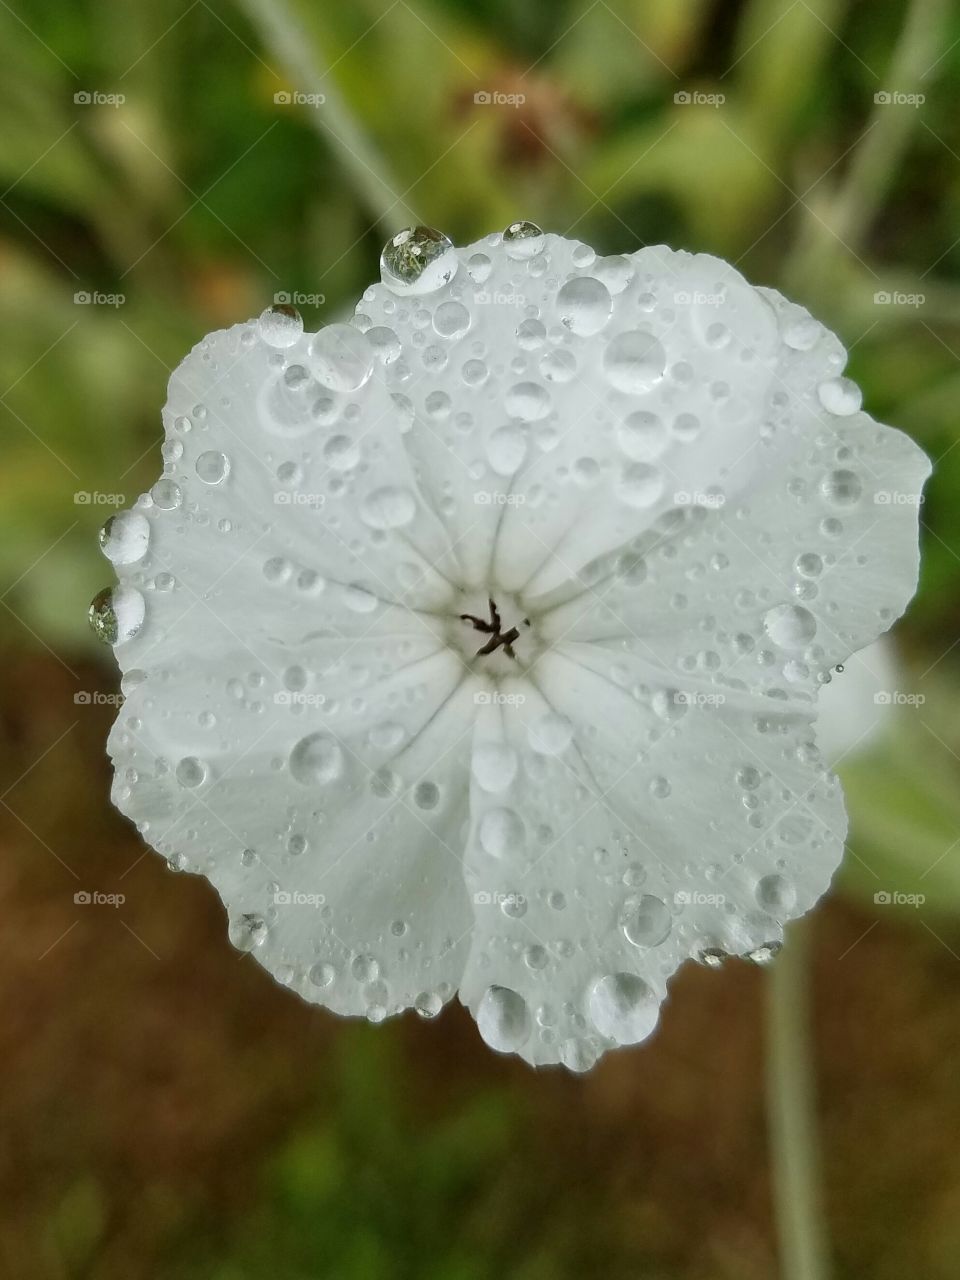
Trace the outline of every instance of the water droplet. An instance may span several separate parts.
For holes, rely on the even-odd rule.
[[[135,588],[123,584],[101,591],[95,596],[88,610],[88,619],[96,637],[104,643],[115,645],[123,643],[135,637],[142,627],[145,615],[145,602],[141,593]]]
[[[181,786],[190,789],[198,787],[207,779],[207,769],[204,763],[196,757],[184,757],[178,763],[175,772],[177,780]]]
[[[372,955],[362,953],[355,956],[351,964],[351,972],[357,981],[363,983],[369,983],[378,979],[380,974],[380,965]]]
[[[385,366],[391,364],[399,358],[402,349],[400,341],[395,331],[385,326],[379,326],[364,330],[366,339],[374,355]]]
[[[331,391],[348,392],[356,390],[365,384],[372,374],[374,364],[373,353],[366,336],[348,324],[331,324],[320,330],[313,339],[310,348],[312,368],[318,382]]]
[[[515,426],[504,426],[495,430],[488,439],[486,447],[487,458],[491,467],[496,474],[503,476],[512,476],[523,464],[527,451],[527,438],[523,430]]]
[[[486,812],[480,820],[479,829],[479,841],[484,851],[491,856],[498,859],[516,855],[523,848],[525,837],[525,827],[523,821],[517,813],[507,808],[494,808]]]
[[[228,929],[228,937],[233,946],[242,951],[249,952],[262,945],[268,935],[268,926],[263,917],[254,913],[247,913],[231,919]]]
[[[549,756],[560,755],[569,745],[573,736],[573,729],[570,723],[562,716],[549,712],[528,729],[528,737],[531,749],[538,754]]]
[[[324,446],[323,455],[326,462],[332,469],[344,472],[352,470],[360,461],[360,448],[356,441],[345,435],[340,434],[330,438]]]
[[[508,414],[523,421],[534,421],[542,419],[549,413],[551,405],[550,396],[544,387],[534,382],[522,382],[507,390],[505,403]]]
[[[442,1002],[440,996],[435,992],[424,991],[417,995],[414,1006],[419,1016],[425,1019],[431,1019],[437,1016],[442,1008]]]
[[[484,993],[479,1003],[477,1013],[477,1023],[480,1034],[486,1043],[495,1050],[503,1052],[515,1052],[526,1043],[532,1028],[532,1022],[526,1001],[516,992],[506,987],[491,985]]]
[[[557,295],[557,305],[562,323],[574,333],[581,336],[588,336],[598,333],[607,323],[612,313],[612,299],[609,291],[600,281],[590,277],[575,277],[562,286]]]
[[[646,463],[638,462],[622,467],[618,487],[618,495],[625,504],[636,509],[643,509],[653,505],[661,496],[664,488],[664,480],[662,474],[657,468]]]
[[[672,916],[665,902],[653,894],[643,894],[639,898],[632,900],[626,904],[621,921],[621,928],[627,940],[635,946],[644,948],[657,946],[664,941],[670,932],[672,925]]]
[[[382,252],[380,264],[383,283],[396,293],[421,294],[437,290],[454,276],[458,265],[451,240],[440,231],[426,226],[415,226],[401,231],[387,242]]]
[[[619,391],[635,394],[649,391],[663,376],[666,366],[667,354],[660,342],[650,333],[640,330],[635,330],[622,333],[613,338],[604,351],[603,366],[610,383]]]
[[[430,781],[422,781],[416,785],[413,795],[414,803],[418,808],[425,810],[435,809],[439,803],[440,793],[438,786]]]
[[[647,411],[637,411],[628,415],[617,429],[617,437],[620,448],[631,460],[642,462],[654,460],[662,454],[668,443],[669,437],[666,427],[658,416]]]
[[[179,508],[182,502],[182,493],[180,487],[172,480],[164,478],[156,482],[150,491],[153,501],[157,508],[167,511]]]
[[[823,567],[823,560],[817,553],[805,553],[796,558],[795,567],[797,572],[804,577],[809,578],[815,578],[821,574]]]
[[[205,484],[216,485],[222,482],[228,474],[230,467],[229,459],[222,452],[214,451],[209,451],[201,454],[197,459],[195,467],[198,476]]]
[[[862,404],[862,393],[858,385],[848,378],[839,377],[822,382],[817,388],[819,401],[827,411],[836,416],[848,416],[858,411]]]
[[[810,316],[789,325],[784,331],[783,338],[786,345],[795,350],[806,351],[811,349],[817,342],[823,330],[822,326]]]
[[[822,479],[820,487],[821,492],[826,499],[837,506],[849,506],[855,504],[860,498],[862,491],[862,486],[860,480],[854,472],[844,469],[839,469],[828,474]]]
[[[756,897],[760,907],[771,915],[780,916],[789,914],[796,905],[796,889],[792,882],[782,875],[770,874],[760,879],[756,887]]]
[[[785,649],[802,649],[814,638],[817,628],[816,620],[810,611],[800,606],[782,604],[771,609],[764,615],[763,624],[765,632],[774,643]]]
[[[413,495],[408,489],[392,486],[386,486],[372,492],[364,498],[360,505],[360,516],[369,527],[376,530],[388,530],[402,527],[410,523],[416,515],[417,505]]]
[[[99,533],[99,543],[101,551],[113,564],[122,565],[133,563],[143,558],[147,550],[150,536],[150,524],[146,517],[136,511],[120,512],[109,518],[102,527]]]
[[[308,973],[308,979],[311,984],[320,988],[326,988],[332,984],[336,976],[336,970],[332,964],[325,962],[319,962],[311,967]]]
[[[620,1044],[635,1044],[647,1038],[655,1028],[659,1015],[659,1003],[653,990],[640,978],[630,973],[614,973],[599,979],[590,992],[588,1003],[590,1017],[600,1034]]]
[[[344,758],[342,748],[333,736],[320,732],[306,736],[298,741],[291,751],[289,759],[290,771],[295,780],[304,785],[327,785],[341,776],[344,768]]]
[[[304,327],[302,319],[296,308],[287,304],[278,304],[265,309],[259,317],[259,330],[262,341],[273,348],[284,349],[295,345],[302,335]]]
[[[532,258],[541,252],[544,246],[544,240],[543,233],[540,227],[529,221],[522,220],[511,223],[504,231],[502,239],[507,247],[507,254],[512,258],[521,260]]]
[[[437,334],[445,338],[452,339],[461,337],[470,328],[470,315],[466,307],[455,301],[448,301],[441,304],[434,313],[433,326]]]

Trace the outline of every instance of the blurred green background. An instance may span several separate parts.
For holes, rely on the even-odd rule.
[[[86,603],[112,576],[95,548],[99,524],[158,477],[161,405],[169,372],[204,332],[257,315],[280,292],[303,295],[308,328],[339,315],[374,277],[386,234],[416,218],[466,243],[521,216],[615,254],[656,242],[717,253],[804,303],[842,336],[871,413],[912,433],[937,463],[922,513],[925,558],[920,593],[895,633],[900,699],[881,734],[841,764],[854,824],[844,870],[808,928],[822,1192],[835,1277],[955,1280],[960,1270],[960,644],[960,10],[946,0],[512,0],[354,0],[351,4],[210,0],[0,0],[0,648],[4,662],[0,710],[0,993],[0,1274],[13,1280],[261,1280],[603,1276],[612,1280],[767,1280],[780,1275],[764,1083],[764,994],[771,975],[738,963],[681,973],[653,1042],[609,1057],[585,1079],[532,1070],[489,1053],[459,1006],[428,1025],[410,1017],[380,1028],[348,1024],[304,1006],[228,945],[221,907],[203,881],[172,875],[110,808],[104,742],[118,679],[86,627]],[[78,889],[125,895],[121,906],[75,907]],[[876,894],[922,896],[919,907],[876,902]]]

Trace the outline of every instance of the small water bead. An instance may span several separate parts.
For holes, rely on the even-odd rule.
[[[501,912],[510,919],[519,919],[526,915],[528,907],[527,901],[520,893],[509,893],[502,896],[500,903]]]
[[[318,962],[311,967],[307,976],[311,985],[322,989],[330,986],[335,981],[336,971],[333,965],[328,962]]]
[[[173,425],[174,429],[182,434],[188,434],[192,429],[193,425],[189,417],[183,416],[179,416],[174,419]],[[181,454],[182,452],[182,444],[181,446]]]
[[[541,228],[531,221],[520,220],[512,223],[504,230],[502,238],[507,248],[507,252],[510,257],[519,260],[529,259],[540,253],[544,246],[544,237]]]
[[[125,565],[137,562],[145,555],[148,548],[150,536],[150,524],[146,517],[135,511],[120,512],[109,518],[99,531],[99,545],[103,554],[115,565]]]
[[[546,381],[556,383],[568,383],[577,373],[577,363],[576,358],[572,352],[563,348],[558,348],[545,354],[539,362],[539,371]]]
[[[416,785],[413,795],[414,805],[423,810],[431,810],[436,808],[440,799],[440,791],[437,785],[430,781],[422,781]]]
[[[276,304],[261,312],[258,323],[261,340],[267,345],[276,349],[286,349],[296,344],[302,336],[304,329],[303,320],[295,307],[287,304]]]
[[[292,573],[292,564],[283,557],[270,557],[264,564],[262,570],[263,576],[269,583],[283,583],[289,579]]]
[[[383,283],[395,293],[418,295],[437,290],[453,278],[458,266],[451,239],[436,229],[421,225],[401,230],[387,242],[381,254],[380,266]]]
[[[615,296],[621,294],[633,280],[636,273],[634,265],[626,255],[615,255],[601,258],[596,261],[593,274],[599,282],[603,284],[610,294]]]
[[[168,440],[163,443],[161,447],[161,453],[164,463],[173,464],[180,460],[183,455],[184,447],[181,441],[177,440]]]
[[[247,952],[252,951],[262,945],[268,934],[268,926],[263,916],[255,913],[245,913],[231,919],[228,928],[228,937],[233,946],[241,951]]]
[[[862,404],[862,393],[858,385],[848,378],[840,377],[822,382],[816,390],[821,404],[827,411],[836,416],[848,416],[858,411]]]
[[[494,1050],[504,1052],[514,1052],[524,1045],[531,1034],[532,1022],[527,1002],[516,992],[506,987],[491,985],[484,993],[477,1008],[477,1024],[481,1037]]]
[[[308,840],[302,833],[292,833],[287,841],[287,850],[292,856],[299,857],[308,849]]]
[[[378,962],[371,954],[361,953],[355,956],[351,964],[351,971],[353,976],[358,982],[366,984],[376,981],[380,975],[380,966]]]
[[[573,735],[573,727],[567,719],[555,713],[548,713],[528,728],[528,738],[531,748],[535,753],[546,756],[556,756],[565,751],[572,741]]]
[[[307,736],[298,741],[291,751],[289,761],[291,776],[302,785],[328,785],[340,777],[344,769],[344,756],[341,746],[333,736],[322,732],[318,732]]]
[[[145,601],[141,593],[135,588],[125,585],[118,585],[101,591],[95,596],[88,610],[88,619],[95,636],[104,643],[118,645],[133,639],[141,629],[145,616]]]
[[[221,483],[229,473],[230,465],[228,458],[222,452],[214,451],[207,451],[198,456],[195,466],[196,472],[201,481],[209,485],[216,485]]]
[[[795,564],[795,568],[798,573],[807,578],[814,578],[819,576],[823,569],[823,560],[817,553],[805,553],[797,557]]]
[[[374,364],[373,352],[367,337],[348,324],[331,324],[320,330],[312,340],[310,349],[313,372],[318,382],[327,389],[338,392],[348,392],[357,390],[367,382],[373,372]]]
[[[467,262],[467,270],[475,284],[484,284],[492,272],[492,261],[487,254],[478,252],[470,257]]]
[[[774,607],[765,614],[763,620],[764,630],[771,640],[782,648],[790,650],[802,649],[814,638],[817,628],[816,620],[810,611],[801,606],[783,604]]]
[[[745,765],[737,770],[736,777],[737,784],[745,790],[754,790],[759,786],[762,780],[762,775],[758,769],[752,765]]]
[[[640,897],[627,903],[621,918],[621,927],[624,935],[631,944],[639,948],[655,947],[662,943],[670,933],[672,925],[672,917],[666,903],[657,896],[643,893]]]
[[[471,321],[470,314],[465,306],[455,301],[448,301],[441,304],[437,309],[433,318],[433,327],[436,333],[442,337],[449,339],[455,339],[463,336],[469,330]]]
[[[403,527],[411,523],[416,514],[417,506],[414,496],[408,489],[392,486],[385,486],[366,496],[360,504],[360,517],[373,530],[389,530]]]
[[[415,1000],[414,1007],[419,1016],[428,1020],[437,1016],[442,1008],[442,1000],[436,992],[423,991],[418,994]]]
[[[357,466],[360,460],[360,448],[358,442],[346,435],[339,434],[331,437],[324,446],[323,453],[324,460],[331,469],[342,472],[350,471]]]
[[[566,909],[567,901],[565,894],[559,890],[553,890],[547,896],[547,903],[550,908],[557,911],[562,911]]]
[[[402,349],[400,341],[395,331],[387,326],[375,326],[362,331],[375,357],[385,366],[393,364],[400,356]]]
[[[189,789],[193,789],[203,784],[207,776],[207,766],[196,757],[189,756],[181,759],[176,766],[175,775],[180,785]]]
[[[379,602],[376,595],[371,592],[360,584],[352,584],[343,591],[343,603],[352,611],[359,614],[371,613],[377,609]]]
[[[612,386],[619,391],[632,394],[644,393],[652,389],[662,378],[666,367],[667,355],[662,345],[651,333],[641,330],[634,330],[619,334],[611,340],[604,351],[603,360],[604,370]]]
[[[664,479],[662,473],[656,468],[646,463],[638,462],[627,465],[621,469],[617,490],[618,496],[626,505],[635,509],[642,509],[652,506],[661,497],[664,487]]]
[[[755,965],[764,966],[771,964],[782,949],[782,942],[772,941],[763,944],[746,953],[744,958]]]
[[[515,855],[523,849],[526,834],[523,820],[514,810],[506,808],[494,808],[486,812],[480,820],[479,829],[479,839],[481,847],[489,856],[500,859]]]
[[[157,575],[153,580],[154,589],[161,592],[168,592],[173,590],[176,586],[176,580],[172,574],[164,572]]]
[[[787,326],[783,333],[783,340],[786,345],[794,350],[807,351],[813,348],[823,332],[823,327],[811,317],[807,317]]]
[[[522,465],[526,457],[528,445],[526,435],[522,429],[516,426],[504,426],[495,430],[486,441],[486,456],[492,470],[498,475],[506,477],[512,476]]]
[[[545,388],[535,382],[522,382],[511,387],[506,393],[505,406],[508,414],[523,421],[538,421],[549,413],[551,405],[550,395]]]
[[[827,474],[822,480],[820,486],[821,493],[831,503],[838,506],[850,506],[855,504],[861,496],[862,492],[861,482],[855,473],[846,469],[838,469]]]
[[[761,908],[769,914],[779,916],[791,913],[796,904],[796,889],[792,882],[782,875],[772,874],[759,879],[756,888],[756,898]]]
[[[172,480],[164,478],[155,483],[150,491],[151,496],[155,506],[161,510],[167,511],[174,510],[180,507],[182,503],[182,492],[179,486]]]
[[[670,783],[666,777],[660,776],[655,776],[650,782],[648,790],[652,797],[658,799],[662,799],[666,798],[671,794],[672,788]]]
[[[562,286],[557,295],[557,305],[562,324],[578,336],[590,336],[599,332],[606,325],[612,313],[612,300],[609,290],[598,280],[591,277],[575,277]]]
[[[589,996],[588,1007],[591,1020],[601,1035],[619,1044],[634,1044],[646,1039],[656,1027],[659,1015],[659,1003],[653,990],[638,976],[623,972],[606,975],[594,984]]]
[[[371,744],[375,749],[385,751],[395,750],[404,742],[407,736],[407,732],[404,726],[396,722],[386,721],[373,726],[369,733],[369,739]]]
[[[541,970],[546,967],[549,958],[546,950],[542,945],[536,944],[531,944],[526,949],[524,953],[524,961],[528,968],[535,970]]]
[[[617,430],[617,438],[620,449],[633,461],[648,462],[656,459],[662,454],[669,441],[669,435],[665,426],[657,415],[647,411],[637,411],[628,415],[619,426]]]

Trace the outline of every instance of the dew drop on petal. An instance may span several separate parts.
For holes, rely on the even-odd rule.
[[[792,650],[804,648],[815,636],[817,628],[816,620],[811,612],[801,606],[782,604],[771,609],[764,615],[763,624],[765,632],[773,642],[783,648]]]
[[[113,645],[121,644],[135,637],[142,627],[145,615],[145,601],[141,593],[135,588],[125,585],[119,585],[101,591],[95,596],[88,610],[88,619],[95,635],[103,642]]]
[[[421,294],[434,291],[449,281],[457,270],[457,262],[451,240],[440,231],[426,226],[418,226],[402,230],[389,240],[382,251],[380,264],[383,283],[395,293]]]
[[[466,307],[455,301],[449,301],[441,304],[436,310],[433,320],[433,327],[437,334],[445,338],[451,339],[460,337],[467,332],[470,326],[470,315]]]
[[[805,351],[812,349],[819,339],[823,331],[823,327],[811,317],[807,317],[788,326],[783,333],[783,340],[787,346],[794,350]]]
[[[142,559],[148,549],[150,534],[150,524],[146,517],[135,511],[120,512],[109,518],[102,527],[99,533],[99,545],[102,552],[113,564],[120,565],[130,564]]]
[[[670,438],[666,428],[659,416],[647,411],[638,411],[628,415],[618,427],[617,438],[620,448],[631,460],[644,462],[654,460],[662,454]]]
[[[224,453],[217,451],[207,451],[198,456],[195,466],[197,475],[205,484],[216,485],[222,482],[228,474],[230,467],[229,461]]]
[[[308,980],[314,986],[322,989],[331,986],[336,976],[336,971],[333,965],[327,962],[319,962],[312,966],[308,972]]]
[[[544,246],[544,239],[542,229],[531,221],[522,220],[511,223],[505,230],[502,237],[509,257],[519,260],[532,258],[541,252]]]
[[[435,992],[424,991],[419,993],[414,1002],[414,1008],[419,1016],[428,1020],[437,1016],[442,1008],[442,1002],[440,996]]]
[[[291,751],[289,761],[291,776],[302,785],[327,785],[341,776],[344,768],[343,751],[336,739],[330,734],[319,732],[300,739]]]
[[[386,486],[372,492],[363,499],[360,506],[360,515],[365,524],[376,530],[388,530],[402,527],[410,523],[416,515],[416,502],[414,496],[408,489],[392,486]]]
[[[659,1013],[659,1003],[653,990],[639,977],[626,973],[615,973],[603,977],[596,982],[589,995],[588,1006],[590,1017],[600,1034],[620,1044],[638,1043],[649,1036],[657,1024]]]
[[[330,390],[338,392],[349,392],[357,390],[367,382],[372,373],[374,365],[374,354],[366,336],[349,324],[331,324],[320,330],[312,340],[310,350],[312,371],[320,384]]]
[[[514,1052],[525,1044],[531,1034],[532,1022],[527,1002],[517,992],[505,987],[494,985],[487,988],[480,1000],[477,1012],[477,1023],[480,1034],[486,1043],[495,1050],[505,1052]]]
[[[657,946],[664,941],[670,932],[672,925],[672,916],[665,902],[653,894],[643,894],[638,898],[626,903],[620,924],[624,934],[628,941],[635,946],[644,948]]]
[[[205,780],[207,776],[207,769],[204,763],[196,757],[183,757],[178,763],[175,771],[177,780],[181,786],[190,789],[200,786]]]
[[[822,479],[820,487],[821,492],[826,500],[837,506],[851,506],[858,501],[862,493],[862,486],[860,480],[854,472],[846,469],[839,469],[829,473]]]
[[[550,410],[550,396],[544,387],[534,382],[524,382],[515,385],[508,390],[506,396],[506,408],[509,415],[524,421],[536,421],[546,416]]]
[[[622,333],[613,338],[604,351],[603,366],[611,385],[619,391],[636,394],[647,392],[662,379],[666,366],[666,353],[661,343],[650,333],[640,330],[635,330]]]
[[[532,751],[542,755],[552,756],[561,754],[569,745],[573,736],[573,728],[567,719],[554,713],[548,713],[528,729],[528,737]]]
[[[523,464],[527,451],[527,438],[523,430],[515,426],[504,426],[495,430],[488,439],[486,449],[487,458],[491,467],[496,474],[503,476],[512,476]]]
[[[618,487],[618,495],[625,504],[636,509],[641,509],[651,506],[661,497],[664,486],[663,475],[657,468],[646,463],[637,462],[625,466],[621,471]]]
[[[253,913],[246,913],[230,919],[228,934],[230,942],[239,950],[247,952],[253,950],[262,945],[268,935],[268,925],[261,915]]]
[[[323,454],[325,462],[334,470],[346,472],[356,467],[360,460],[360,449],[358,444],[354,439],[342,434],[331,436],[324,446]]]
[[[295,345],[302,335],[304,329],[303,320],[294,306],[286,304],[278,304],[265,309],[259,317],[259,330],[261,339],[266,345],[278,349],[285,349]]]
[[[523,848],[525,836],[525,827],[523,821],[515,811],[507,808],[494,808],[486,812],[480,820],[479,829],[479,840],[484,851],[492,857],[500,859],[512,856]]]
[[[489,793],[500,793],[509,788],[517,774],[518,766],[518,758],[514,749],[503,742],[488,742],[477,745],[474,749],[472,757],[472,773],[481,789]]]
[[[772,915],[786,915],[791,913],[796,904],[796,889],[791,881],[779,874],[771,874],[760,879],[756,887],[756,896],[758,903],[762,909]]]
[[[608,321],[612,313],[612,299],[609,291],[600,281],[590,277],[575,277],[562,286],[557,295],[557,305],[562,323],[575,334],[582,336],[590,336],[599,332]]]
[[[180,487],[172,480],[164,478],[155,483],[150,492],[155,506],[161,510],[169,511],[179,508],[182,502],[182,493]]]
[[[858,385],[848,378],[840,377],[821,382],[816,390],[821,404],[827,411],[836,416],[848,416],[858,411],[862,404],[862,393]]]

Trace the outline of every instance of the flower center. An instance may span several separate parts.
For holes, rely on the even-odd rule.
[[[473,667],[491,675],[521,675],[529,664],[531,657],[532,624],[516,600],[499,593],[482,596],[463,596],[462,609],[455,617],[451,628],[452,638]]]

